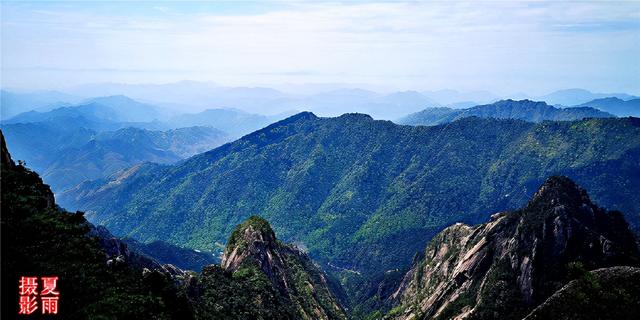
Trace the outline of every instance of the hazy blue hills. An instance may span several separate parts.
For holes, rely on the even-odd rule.
[[[97,98],[87,101],[79,105],[61,107],[48,111],[30,111],[22,113],[4,121],[4,123],[22,123],[52,121],[59,121],[77,118],[83,118],[90,122],[97,123],[106,123],[147,122],[156,121],[164,117],[160,109],[152,105],[144,104],[124,96],[113,96]]]
[[[12,150],[16,159],[24,160],[48,182],[56,193],[84,181],[97,179],[142,162],[171,163],[211,149],[228,141],[228,135],[218,130],[207,127],[192,127],[161,131],[155,131],[137,128],[125,128],[114,131],[96,131],[82,127],[66,126],[55,121],[45,122],[9,124],[3,125],[7,143]]]
[[[626,116],[632,116],[636,117],[640,116],[640,98],[633,99],[629,100],[624,100],[614,97],[609,97],[605,98],[597,99],[581,104],[576,107],[589,107],[598,109],[621,117]]]
[[[187,113],[137,101],[122,95],[117,95],[90,99],[76,105],[68,105],[45,111],[39,111],[33,110],[21,113],[3,121],[2,124],[49,122],[67,126],[81,127],[98,131],[115,130],[127,127],[134,127],[155,130],[163,130],[196,126],[208,126],[222,131],[235,138],[262,128],[274,122],[293,114],[289,112],[268,116],[249,113],[236,109],[227,108],[209,109],[195,113]],[[188,106],[179,105],[170,107],[188,109]]]
[[[267,116],[255,114],[247,113],[240,110],[228,109],[209,109],[198,113],[184,114],[173,117],[168,121],[168,125],[175,127],[202,126],[209,126],[223,131],[234,137],[239,137],[243,135],[265,127],[270,124],[284,118],[291,114],[282,114],[271,116]]]
[[[58,192],[85,180],[97,179],[142,162],[171,163],[211,149],[235,138],[264,127],[286,115],[263,116],[230,109],[209,110],[196,114],[185,114],[172,117],[167,110],[119,95],[90,99],[79,105],[61,107],[48,111],[31,111],[22,113],[2,122],[8,143],[17,158],[26,161],[33,168]]]
[[[625,93],[596,93],[583,89],[572,89],[560,90],[539,96],[533,96],[523,93],[515,93],[507,95],[499,95],[486,91],[460,91],[448,89],[443,90],[423,91],[410,90],[390,92],[378,91],[337,84],[317,85],[282,86],[284,90],[265,87],[227,87],[204,82],[182,81],[177,83],[157,84],[120,84],[106,83],[92,84],[66,89],[66,93],[46,92],[20,93],[26,98],[12,99],[18,93],[2,90],[7,99],[3,98],[3,110],[10,107],[13,100],[20,101],[21,107],[18,112],[3,114],[2,119],[6,119],[18,113],[32,110],[41,111],[48,111],[54,106],[70,106],[80,103],[81,99],[76,97],[111,97],[126,96],[177,114],[186,113],[196,113],[209,109],[234,109],[253,114],[272,115],[287,113],[291,110],[307,110],[323,116],[336,116],[346,112],[356,112],[369,114],[376,119],[396,119],[430,107],[468,108],[473,106],[492,103],[504,99],[528,99],[546,102],[550,105],[571,106],[579,105],[599,98],[614,97],[624,100],[630,100],[638,97]],[[92,99],[84,100],[84,104],[91,103]]]
[[[597,99],[609,97],[616,97],[620,99],[627,100],[633,99],[638,97],[625,93],[594,93],[584,89],[574,88],[572,89],[558,90],[542,96],[536,97],[536,100],[544,101],[552,105],[572,106],[582,104]]]
[[[439,105],[438,103],[419,92],[415,91],[402,91],[383,94],[367,90],[352,88],[347,89],[345,88],[323,92],[308,96],[299,98],[292,100],[293,106],[299,106],[295,109],[310,110],[321,115],[334,116],[342,114],[347,110],[351,112],[355,112],[368,114],[377,119],[394,119],[415,111],[421,110],[428,106]]]
[[[408,265],[414,253],[422,248],[431,236],[449,224],[460,221],[479,222],[486,220],[489,213],[522,206],[545,178],[553,174],[568,175],[590,190],[594,200],[601,205],[625,212],[629,221],[637,226],[640,221],[640,180],[640,166],[637,161],[640,150],[640,120],[633,118],[592,119],[570,122],[543,122],[538,124],[516,120],[466,118],[440,126],[400,126],[387,121],[376,121],[363,114],[348,114],[335,118],[319,118],[310,113],[301,113],[218,148],[172,166],[142,165],[104,180],[84,183],[58,197],[63,206],[91,211],[90,220],[106,225],[116,234],[130,236],[142,241],[164,240],[177,245],[198,249],[214,250],[220,247],[234,224],[257,212],[268,219],[284,240],[305,245],[311,255],[344,271],[343,275],[370,274]]]
[[[0,120],[5,120],[18,114],[32,110],[47,111],[63,105],[80,102],[82,99],[78,97],[60,92],[54,91],[40,91],[24,93],[5,90],[0,90]]]
[[[87,101],[93,105],[97,104],[110,108],[113,118],[107,118],[105,119],[119,122],[146,122],[156,120],[163,120],[168,116],[167,111],[154,105],[143,103],[122,95],[116,95],[112,96],[100,97],[91,99]],[[93,112],[97,112],[97,110],[90,110]]]
[[[89,84],[72,88],[68,91],[73,94],[91,97],[100,96],[125,95],[134,99],[142,101],[150,101],[156,104],[179,104],[192,107],[192,109],[183,111],[194,112],[205,109],[236,108],[252,113],[275,114],[289,110],[287,105],[282,110],[280,100],[288,96],[276,89],[260,87],[225,87],[206,82],[188,81],[180,81],[175,83],[159,84],[131,84],[103,83]]]
[[[430,95],[451,103],[479,98],[482,103],[488,94],[479,92],[463,93],[451,90],[446,90],[430,92],[402,91],[384,93],[353,87],[336,85],[320,86],[322,89],[315,88],[311,85],[298,87],[287,92],[271,88],[259,87],[226,87],[213,84],[190,81],[182,81],[177,83],[156,85],[95,84],[79,87],[69,91],[75,94],[87,96],[99,96],[121,94],[143,101],[151,101],[155,104],[170,107],[172,103],[181,105],[183,110],[192,113],[204,109],[238,109],[249,113],[267,115],[276,115],[296,110],[309,110],[325,116],[337,116],[347,111],[366,113],[377,119],[394,119],[423,109],[429,106],[442,105],[437,99],[432,99]]]
[[[414,91],[407,91],[388,93],[380,93],[369,90],[348,87],[330,86],[322,90],[307,90],[299,88],[290,92],[284,92],[276,89],[263,87],[230,87],[218,86],[214,84],[190,81],[182,81],[177,83],[154,85],[97,84],[78,87],[70,91],[75,94],[87,96],[99,96],[121,94],[143,101],[152,101],[157,104],[171,103],[198,107],[194,109],[239,109],[249,113],[267,115],[276,115],[290,112],[290,110],[310,110],[323,115],[332,116],[342,114],[346,110],[371,114],[374,118],[393,119],[438,103],[424,94]],[[190,113],[196,111],[191,108]]]
[[[543,102],[539,102],[528,100],[522,100],[518,101],[510,100],[502,100],[491,104],[481,105],[464,109],[440,108],[429,108],[407,116],[398,120],[399,124],[420,125],[433,125],[451,122],[461,118],[473,116],[484,118],[509,119],[516,119],[533,122],[540,122],[546,120],[552,120],[556,121],[565,120],[577,120],[585,118],[598,118],[615,117],[612,114],[592,108],[583,106],[579,107],[562,109],[551,106]]]
[[[500,100],[500,96],[487,91],[479,91],[461,92],[457,90],[447,89],[442,90],[420,92],[425,96],[443,106],[459,104],[460,103],[472,103],[472,106],[480,104],[489,103]]]

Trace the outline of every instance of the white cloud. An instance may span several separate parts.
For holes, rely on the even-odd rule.
[[[449,2],[316,3],[298,2],[287,3],[256,13],[176,10],[183,8],[171,3],[134,12],[77,9],[72,6],[48,9],[3,5],[3,76],[11,81],[28,80],[26,69],[36,67],[96,70],[104,69],[124,71],[67,73],[58,76],[81,82],[104,81],[160,82],[188,79],[243,83],[296,82],[366,82],[408,88],[432,88],[487,89],[497,91],[542,91],[558,87],[581,86],[599,90],[640,90],[640,5],[635,2]],[[145,70],[149,72],[130,72],[126,70]]]

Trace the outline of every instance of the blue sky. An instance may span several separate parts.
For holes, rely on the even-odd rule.
[[[523,92],[534,95],[558,89],[578,87],[600,92],[621,92],[640,93],[640,1],[619,2],[497,1],[380,2],[364,1],[325,2],[321,1],[232,1],[119,1],[21,2],[2,1],[2,86],[27,89],[61,88],[85,83],[108,82],[137,83],[163,83],[184,80],[209,81],[226,85],[273,85],[289,83],[346,83],[395,89],[434,90],[448,88],[463,90],[487,90],[500,94]]]

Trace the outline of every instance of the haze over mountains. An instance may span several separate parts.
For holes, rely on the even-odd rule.
[[[460,92],[453,90],[427,91],[403,91],[383,94],[361,89],[332,87],[329,91],[301,90],[306,94],[293,94],[267,88],[222,87],[206,83],[184,81],[178,83],[159,85],[125,85],[107,84],[91,85],[75,88],[66,93],[50,91],[29,93],[16,93],[2,90],[2,125],[15,156],[28,162],[38,172],[44,176],[56,192],[60,192],[83,181],[104,178],[118,171],[146,161],[168,164],[208,150],[266,126],[295,113],[293,109],[312,109],[321,115],[338,115],[347,110],[370,114],[375,118],[392,119],[404,124],[436,125],[469,116],[515,119],[537,122],[545,120],[576,120],[584,118],[638,115],[638,105],[631,95],[616,94],[624,99],[613,97],[590,101],[573,108],[557,108],[541,102],[508,100],[479,106],[472,100],[490,102],[499,97],[486,91]],[[558,91],[546,96],[553,101],[578,102],[603,95],[576,89]],[[78,98],[88,94],[115,94],[91,98]],[[131,95],[146,102],[135,100],[123,93]]]
[[[615,97],[626,101],[636,97],[625,93],[595,93],[582,89],[559,90],[542,96],[535,96],[519,93],[503,96],[485,91],[474,91],[464,92],[453,90],[412,91],[408,90],[391,92],[365,89],[343,85],[316,85],[282,86],[282,90],[265,87],[227,87],[205,82],[182,81],[177,83],[159,84],[111,84],[107,83],[87,85],[66,89],[62,92],[49,92],[19,93],[3,90],[2,105],[2,119],[5,120],[19,113],[37,109],[48,111],[52,106],[73,105],[93,97],[116,96],[121,95],[177,113],[195,113],[210,109],[236,109],[255,114],[271,116],[283,113],[291,114],[295,111],[311,111],[321,116],[336,116],[348,112],[366,113],[377,119],[394,120],[429,107],[441,107],[464,108],[491,103],[504,99],[544,101],[550,105],[574,106],[586,103],[596,99]]]
[[[605,111],[618,116],[632,116],[636,117],[640,116],[640,99],[636,98],[629,100],[624,100],[614,97],[609,97],[605,98],[596,99],[577,106],[580,107],[590,107]]]
[[[3,121],[2,127],[6,134],[9,145],[18,159],[25,160],[50,183],[55,192],[60,192],[83,181],[103,178],[115,172],[143,162],[172,163],[211,149],[278,120],[286,115],[267,116],[251,114],[238,110],[228,109],[213,109],[194,114],[176,114],[171,110],[144,103],[119,95],[86,100],[77,105],[58,106],[48,111],[27,111]]]
[[[491,104],[481,105],[463,109],[442,108],[429,108],[416,113],[411,114],[396,121],[401,124],[418,125],[435,125],[450,122],[467,117],[476,116],[474,117],[505,119],[517,119],[532,122],[541,122],[546,120],[561,121],[565,121],[578,120],[586,118],[602,118],[615,117],[614,115],[594,108],[585,106],[581,107],[574,107],[561,109],[550,106],[544,102],[536,102],[529,100],[514,101],[512,100],[502,100]],[[626,104],[626,101],[621,101]]]

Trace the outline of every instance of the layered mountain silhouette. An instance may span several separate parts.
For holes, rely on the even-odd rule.
[[[280,119],[287,115],[262,116],[231,109],[213,109],[195,114],[172,115],[169,110],[137,101],[121,95],[89,99],[78,105],[67,105],[50,110],[46,109],[22,113],[2,122],[4,132],[16,158],[27,162],[29,166],[41,174],[57,193],[84,181],[103,178],[120,170],[145,162],[169,164],[209,150]]]
[[[272,123],[282,119],[292,113],[287,113],[269,116],[247,113],[239,110],[229,109],[208,109],[204,111],[196,113],[179,115],[171,118],[167,121],[167,125],[176,128],[195,126],[204,126],[216,128],[226,133],[232,137],[236,138],[259,129],[263,128]]]
[[[83,119],[88,123],[93,123],[97,126],[117,126],[117,123],[137,123],[150,122],[154,120],[161,120],[166,117],[165,111],[153,105],[141,103],[122,95],[115,96],[101,97],[88,100],[79,105],[65,106],[48,111],[30,111],[23,113],[17,115],[2,122],[5,123],[23,123],[51,121],[58,122],[73,119]],[[99,129],[95,127],[93,129]]]
[[[17,159],[26,160],[28,165],[41,174],[57,193],[87,180],[99,179],[119,171],[144,162],[153,162],[163,164],[170,164],[218,146],[228,141],[228,135],[218,130],[207,127],[191,127],[161,131],[128,127],[114,131],[96,131],[82,127],[68,126],[62,123],[41,122],[43,123],[23,123],[4,125],[3,129],[6,133],[8,145],[13,148]]]
[[[584,106],[560,109],[549,105],[544,102],[537,102],[529,100],[522,100],[518,101],[510,100],[502,100],[491,104],[475,106],[470,108],[463,109],[441,108],[429,108],[407,116],[397,121],[401,124],[418,125],[433,125],[451,122],[466,117],[474,116],[484,118],[509,119],[516,119],[533,122],[541,122],[546,120],[559,121],[565,121],[578,120],[586,118],[600,118],[615,117],[614,115],[591,107]]]
[[[615,97],[608,97],[606,98],[597,99],[581,104],[576,107],[589,107],[598,109],[621,117],[626,116],[640,117],[640,100],[639,98],[627,100],[623,100],[619,98]]]
[[[585,190],[566,177],[551,177],[544,183],[525,207],[519,210],[494,214],[489,222],[476,226],[456,224],[445,229],[433,238],[420,258],[416,259],[398,289],[390,298],[399,300],[399,305],[391,313],[391,318],[404,319],[521,319],[531,313],[527,318],[532,319],[570,318],[575,319],[632,319],[640,310],[640,301],[636,295],[640,284],[640,257],[634,235],[629,229],[621,213],[602,209],[592,203]],[[589,304],[584,299],[620,304],[613,309]],[[606,288],[612,289],[610,293],[598,292]],[[579,279],[569,283],[574,277]]]
[[[558,90],[536,98],[538,100],[545,101],[552,105],[570,106],[577,105],[597,99],[610,97],[614,97],[625,100],[634,99],[638,97],[624,93],[595,93],[588,90],[577,88]]]
[[[21,113],[34,110],[45,111],[49,111],[58,107],[71,103],[77,103],[81,101],[81,98],[68,94],[56,91],[42,91],[23,93],[1,89],[0,92],[0,121],[6,120]]]

